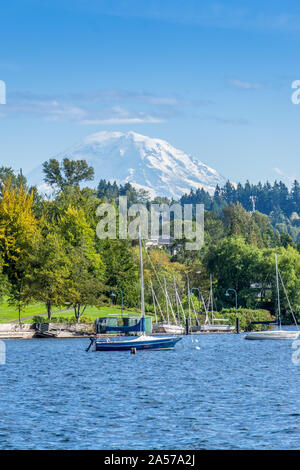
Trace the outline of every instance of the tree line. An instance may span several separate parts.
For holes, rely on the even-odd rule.
[[[84,182],[93,180],[94,170],[83,160],[75,161],[65,158],[62,162],[52,159],[43,164],[44,181],[53,189],[51,197],[41,194],[36,187],[29,187],[23,175],[5,167],[0,168],[0,295],[19,308],[20,312],[29,302],[42,301],[50,319],[54,308],[64,306],[72,308],[78,321],[89,305],[98,306],[108,302],[110,294],[115,288],[122,289],[125,306],[139,308],[140,291],[137,242],[132,240],[100,240],[96,235],[97,218],[96,209],[103,202],[110,201],[117,206],[117,198],[121,195],[127,195],[129,203],[145,201],[148,205],[152,203],[144,191],[137,191],[129,183],[122,185],[101,180],[95,189],[85,186]],[[186,251],[180,240],[176,241],[177,249],[171,253],[166,249],[152,247],[144,257],[146,311],[154,312],[150,283],[150,279],[161,300],[162,308],[166,307],[162,287],[165,282],[172,301],[176,302],[174,290],[175,285],[185,306],[187,298],[187,277],[190,287],[200,287],[204,297],[208,297],[210,274],[213,278],[215,308],[219,310],[234,306],[234,299],[225,297],[227,288],[237,289],[239,307],[251,309],[266,309],[276,314],[276,298],[274,254],[278,254],[280,270],[287,294],[296,312],[300,312],[300,255],[294,240],[287,231],[274,226],[272,215],[276,208],[268,214],[259,208],[257,203],[255,212],[247,200],[248,194],[254,194],[254,187],[237,185],[229,197],[231,185],[227,184],[225,189],[216,188],[215,196],[210,196],[203,190],[192,191],[181,198],[180,203],[205,203],[205,244],[199,251]],[[298,215],[300,205],[296,200],[296,183],[293,190],[288,192],[291,206]],[[288,320],[288,304],[283,287],[280,287],[284,314]],[[173,202],[162,198],[156,198],[155,202]],[[244,190],[244,203],[233,195],[242,196]],[[159,275],[154,277],[153,266]]]

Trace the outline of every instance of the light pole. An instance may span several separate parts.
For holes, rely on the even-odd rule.
[[[228,288],[225,294],[228,298],[230,296],[229,291],[231,291],[235,293],[235,300],[236,312],[236,316],[238,312],[238,297],[236,289],[232,288]]]
[[[116,288],[116,290],[118,290],[120,292],[121,296],[121,315],[123,318],[123,292],[121,288]],[[116,293],[113,291],[110,295],[110,297],[116,297]]]

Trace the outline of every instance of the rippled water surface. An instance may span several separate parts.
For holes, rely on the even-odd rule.
[[[291,360],[293,351],[291,341],[244,341],[242,335],[204,335],[183,338],[173,351],[138,351],[136,355],[125,352],[84,352],[89,343],[88,339],[6,340],[7,358],[6,365],[0,365],[0,449],[266,449],[300,449],[300,366],[295,366]]]

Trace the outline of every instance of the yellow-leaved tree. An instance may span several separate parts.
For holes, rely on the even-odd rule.
[[[3,260],[3,272],[7,277],[10,287],[10,300],[19,305],[19,309],[24,299],[22,294],[23,288],[23,283],[28,265],[28,259],[31,249],[34,237],[38,232],[38,222],[33,213],[33,192],[28,193],[27,189],[22,184],[18,187],[13,187],[9,180],[2,186],[0,202],[0,254]]]

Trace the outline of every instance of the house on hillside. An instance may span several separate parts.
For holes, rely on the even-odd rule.
[[[171,256],[176,255],[181,245],[176,244],[176,240],[172,237],[168,236],[158,236],[160,237],[148,239],[146,243],[145,244],[146,248],[165,248],[170,252]]]

